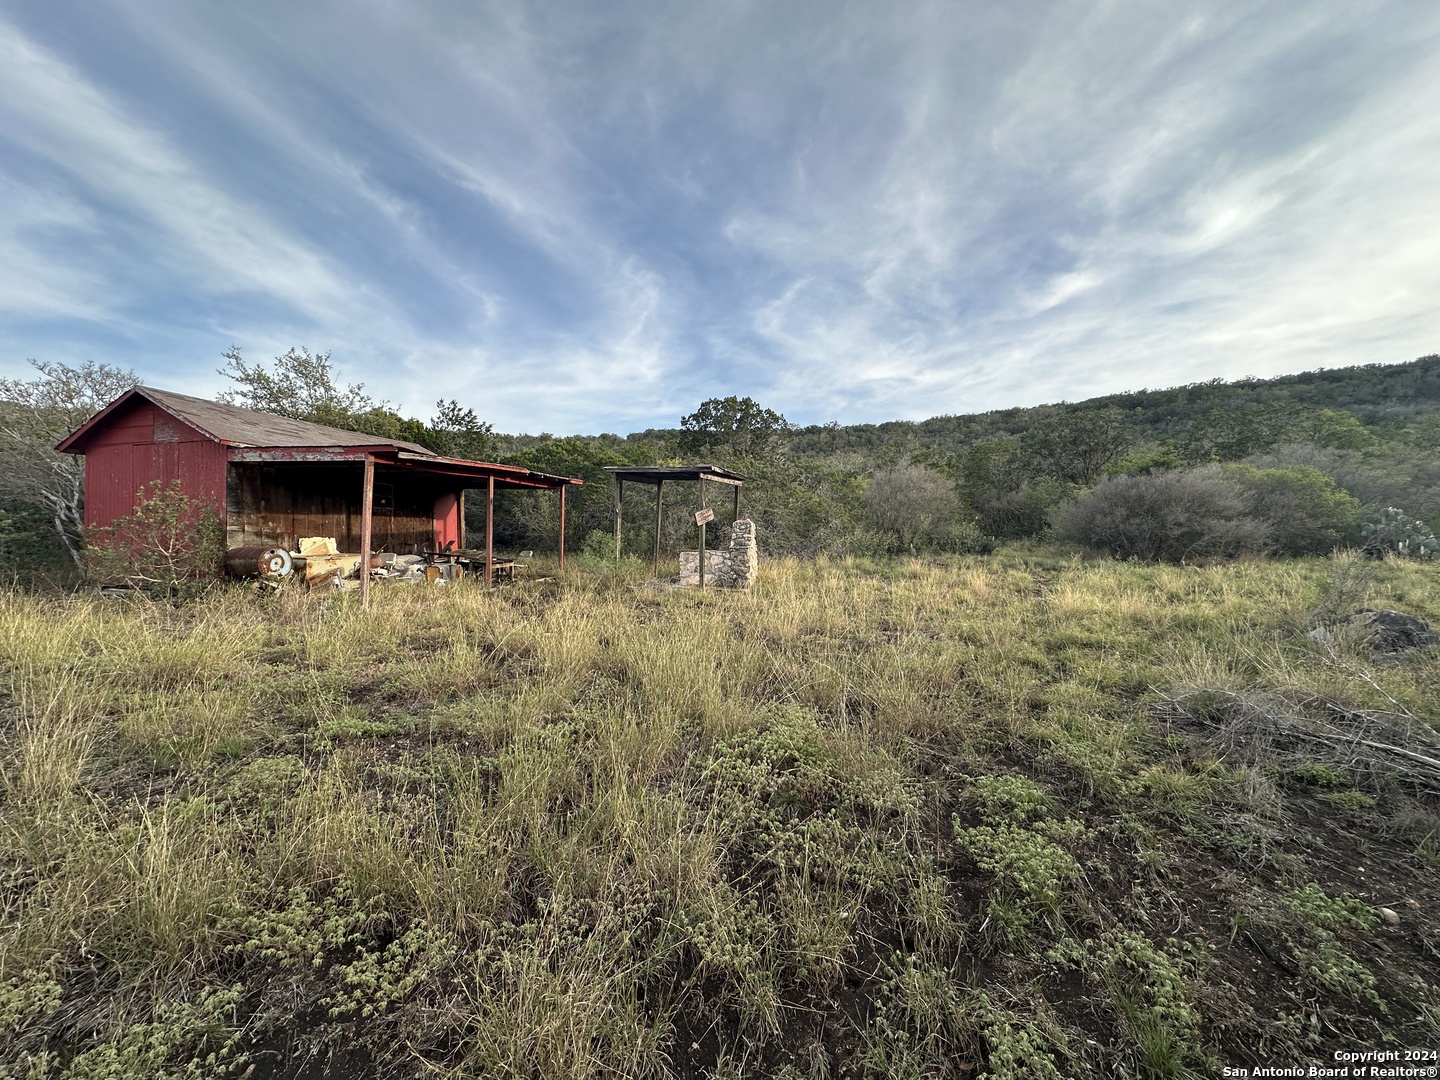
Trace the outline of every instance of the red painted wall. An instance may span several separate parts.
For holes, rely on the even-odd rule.
[[[434,504],[435,543],[437,550],[443,550],[446,543],[453,540],[457,549],[461,544],[461,528],[460,501],[457,494],[452,492],[438,495]]]
[[[134,401],[122,414],[114,416],[92,438],[85,455],[85,509],[87,526],[106,526],[134,511],[139,495],[151,482],[159,480],[164,488],[177,478],[188,498],[211,506],[223,524],[225,518],[226,448],[147,401]]]

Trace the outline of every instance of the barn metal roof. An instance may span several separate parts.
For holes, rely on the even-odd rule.
[[[244,447],[384,447],[434,457],[433,452],[418,444],[301,421],[273,414],[144,386],[137,386],[112,402],[60,443],[56,448],[63,452],[83,453],[90,432],[103,424],[107,418],[138,397],[148,400],[203,433],[226,445]]]
[[[583,483],[580,479],[554,475],[516,466],[443,457],[418,444],[301,421],[273,414],[138,385],[90,418],[57,446],[61,452],[84,453],[91,434],[138,397],[149,401],[181,421],[230,448],[230,461],[285,463],[352,463],[376,452],[388,467],[473,480],[495,480],[498,487],[556,488]]]
[[[332,446],[391,445],[409,452],[429,455],[433,452],[419,444],[297,420],[273,414],[147,387],[136,388],[157,404],[218,439],[232,445],[263,446]]]

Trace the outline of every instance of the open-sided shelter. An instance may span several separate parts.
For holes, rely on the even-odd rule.
[[[493,577],[492,501],[497,488],[543,489],[559,492],[560,558],[563,569],[565,494],[568,486],[582,481],[509,465],[445,458],[418,444],[382,438],[138,385],[101,410],[57,446],[58,451],[85,455],[85,510],[87,527],[108,526],[132,513],[152,482],[167,488],[175,480],[188,498],[212,509],[225,529],[227,548],[278,546],[293,550],[302,536],[333,536],[342,552],[386,550],[402,553],[465,548],[463,502],[465,489],[483,488],[487,495],[485,558],[487,581]]]
[[[617,561],[621,556],[623,489],[626,481],[654,487],[656,496],[654,527],[654,572],[658,577],[661,551],[661,531],[665,483],[679,481],[698,482],[698,511],[707,509],[706,488],[707,481],[728,486],[733,492],[735,521],[740,517],[741,489],[746,479],[745,475],[711,464],[689,466],[604,466],[605,470],[612,475],[614,482],[614,524]],[[701,566],[704,565],[702,532]]]

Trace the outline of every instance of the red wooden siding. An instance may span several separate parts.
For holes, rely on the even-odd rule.
[[[85,500],[86,526],[107,526],[133,512],[143,491],[155,480],[166,488],[177,478],[187,497],[209,505],[224,521],[226,448],[143,399],[134,403],[95,434],[86,452]]]

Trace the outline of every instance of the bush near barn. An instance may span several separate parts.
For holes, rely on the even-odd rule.
[[[136,511],[107,526],[88,529],[85,538],[86,571],[91,580],[98,583],[123,585],[167,595],[197,589],[213,583],[221,573],[225,549],[223,529],[212,508],[188,497],[177,479],[167,486],[155,480],[140,492]]]

